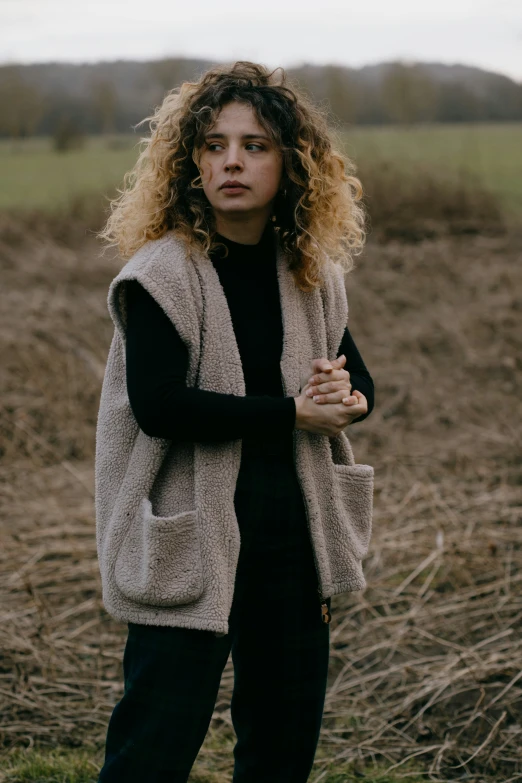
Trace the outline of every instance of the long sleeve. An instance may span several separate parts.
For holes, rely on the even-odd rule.
[[[128,314],[126,344],[126,367],[129,402],[140,428],[150,436],[174,440],[213,441],[247,438],[269,439],[293,431],[295,424],[296,411],[294,397],[256,396],[241,396],[187,387],[188,350],[173,324],[152,296],[136,280],[128,283]]]
[[[352,390],[358,390],[366,397],[368,405],[368,412],[360,416],[352,422],[352,424],[361,422],[369,416],[373,409],[374,405],[374,382],[367,368],[348,328],[346,326],[337,355],[338,356],[345,354],[346,358],[345,369],[350,372],[350,379],[352,386]]]

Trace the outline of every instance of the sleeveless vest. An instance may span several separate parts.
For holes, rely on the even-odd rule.
[[[219,442],[180,442],[147,436],[138,426],[128,400],[125,363],[126,281],[136,279],[153,296],[175,326],[189,351],[187,386],[245,396],[242,365],[226,297],[209,255],[192,250],[170,230],[161,239],[148,241],[132,257],[110,283],[107,302],[114,329],[102,385],[96,432],[95,473],[96,540],[104,606],[110,615],[122,622],[185,627],[227,634],[240,546],[240,535],[233,501],[241,457],[242,439]],[[366,588],[361,561],[368,551],[372,526],[374,471],[371,465],[356,464],[346,432],[330,437],[301,430],[293,430],[295,466],[304,501],[318,579],[318,607],[328,596]],[[325,285],[306,294],[297,287],[286,256],[277,241],[277,271],[284,335],[280,366],[285,396],[298,396],[311,374],[311,360],[318,357],[335,358],[349,314],[342,268],[332,264],[325,272]]]

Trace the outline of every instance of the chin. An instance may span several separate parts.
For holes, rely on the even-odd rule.
[[[224,206],[220,205],[218,208],[221,213],[226,214],[245,213],[249,213],[256,210],[256,208],[251,206],[233,205],[228,205]]]

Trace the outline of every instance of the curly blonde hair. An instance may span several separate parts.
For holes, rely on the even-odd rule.
[[[125,174],[120,196],[110,201],[110,215],[98,236],[110,246],[116,246],[123,258],[130,258],[146,241],[157,239],[170,230],[187,241],[189,246],[208,254],[222,244],[217,241],[213,210],[202,188],[199,160],[207,130],[214,124],[222,107],[233,100],[251,106],[260,125],[264,128],[283,156],[282,192],[277,195],[274,204],[273,226],[289,259],[289,265],[300,288],[308,292],[323,282],[322,269],[329,262],[341,265],[346,273],[354,267],[353,256],[362,252],[366,236],[365,223],[366,214],[361,201],[363,192],[360,180],[354,176],[355,164],[343,154],[323,110],[318,108],[288,77],[282,67],[271,71],[261,65],[247,61],[239,61],[231,65],[219,65],[208,70],[195,82],[186,82],[168,92],[159,108],[135,127],[149,121],[150,136],[140,139],[143,148],[133,169]]]

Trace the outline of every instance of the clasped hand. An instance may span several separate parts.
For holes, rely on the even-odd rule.
[[[314,359],[311,363],[312,374],[296,400],[298,427],[314,432],[331,436],[338,434],[355,419],[368,411],[367,400],[361,392],[352,389],[349,372],[343,369],[347,358],[343,355],[332,361],[322,358]],[[321,406],[322,410],[313,406]]]

